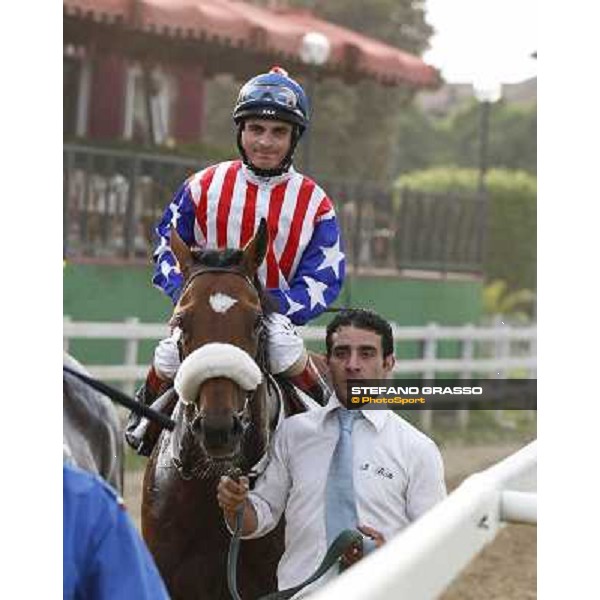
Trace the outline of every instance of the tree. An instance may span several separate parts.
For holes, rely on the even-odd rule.
[[[489,198],[484,272],[488,281],[499,279],[506,283],[510,291],[525,289],[535,290],[536,286],[537,186],[536,178],[527,172],[503,169],[491,169],[487,175],[486,182]],[[477,169],[463,169],[454,167],[442,168],[438,167],[401,175],[395,185],[397,203],[400,199],[400,191],[404,188],[408,188],[426,193],[435,192],[473,193],[477,189],[478,173]]]
[[[396,174],[406,173],[427,168],[436,164],[448,164],[452,162],[450,153],[451,141],[451,133],[444,123],[436,123],[427,115],[415,105],[411,105],[398,112],[398,137],[395,149],[395,158],[394,162]]]
[[[425,2],[409,0],[349,0],[291,0],[288,5],[311,9],[317,16],[385,42],[410,53],[419,55],[429,47],[429,40],[434,31],[431,25],[425,21]]]
[[[489,136],[488,163],[490,167],[513,169],[522,169],[532,173],[536,173],[537,113],[535,104],[521,106],[502,101],[491,106]],[[467,167],[478,167],[479,162],[480,118],[480,105],[473,100],[438,125],[449,132],[449,146],[447,150],[454,159],[454,164]]]
[[[405,87],[385,87],[373,81],[363,81],[350,85],[335,79],[328,79],[319,83],[312,99],[315,111],[311,127],[311,174],[317,178],[363,180],[388,183],[397,175],[399,137],[403,111],[409,106],[415,91]],[[291,0],[274,4],[312,10],[316,16],[380,40],[410,53],[419,55],[428,48],[433,29],[425,20],[424,3],[410,0],[332,0]],[[303,169],[302,158],[303,154],[301,146],[297,155],[299,167]],[[274,2],[253,0],[263,6],[272,6]]]

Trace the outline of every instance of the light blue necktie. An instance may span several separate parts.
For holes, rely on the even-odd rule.
[[[338,408],[337,413],[339,421],[339,438],[331,459],[326,487],[326,525],[327,541],[328,547],[344,529],[357,529],[358,521],[353,481],[353,475],[352,428],[356,417],[362,416],[359,411],[350,411],[344,408]]]

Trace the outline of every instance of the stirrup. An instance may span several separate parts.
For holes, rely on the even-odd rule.
[[[152,422],[147,418],[139,415],[136,413],[132,413],[125,432],[125,438],[128,444],[141,456],[149,456],[151,453],[159,437],[162,430],[159,425]],[[173,400],[176,396],[175,388],[171,387],[150,405],[152,409],[165,415],[170,416],[173,410],[175,404]]]

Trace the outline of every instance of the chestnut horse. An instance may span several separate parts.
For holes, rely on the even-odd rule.
[[[171,246],[184,276],[184,287],[170,323],[181,328],[180,352],[184,360],[174,380],[179,399],[173,415],[176,425],[172,434],[164,430],[147,464],[143,486],[142,531],[173,600],[229,600],[226,565],[230,537],[216,499],[216,487],[220,476],[235,466],[246,472],[261,459],[268,447],[270,435],[279,419],[280,403],[267,390],[274,387],[267,368],[268,361],[264,320],[270,311],[268,298],[261,288],[255,273],[265,257],[268,237],[265,221],[244,250],[191,251],[172,229]],[[242,599],[255,599],[277,589],[276,566],[284,548],[283,528],[281,524],[265,538],[242,541],[239,558],[239,589]]]

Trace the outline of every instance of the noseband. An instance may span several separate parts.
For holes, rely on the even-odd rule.
[[[201,275],[208,273],[219,273],[232,274],[240,277],[244,279],[252,289],[256,291],[256,287],[250,278],[246,274],[239,270],[225,267],[218,267],[202,266],[191,273],[184,285],[181,296],[185,293],[194,279]]]

